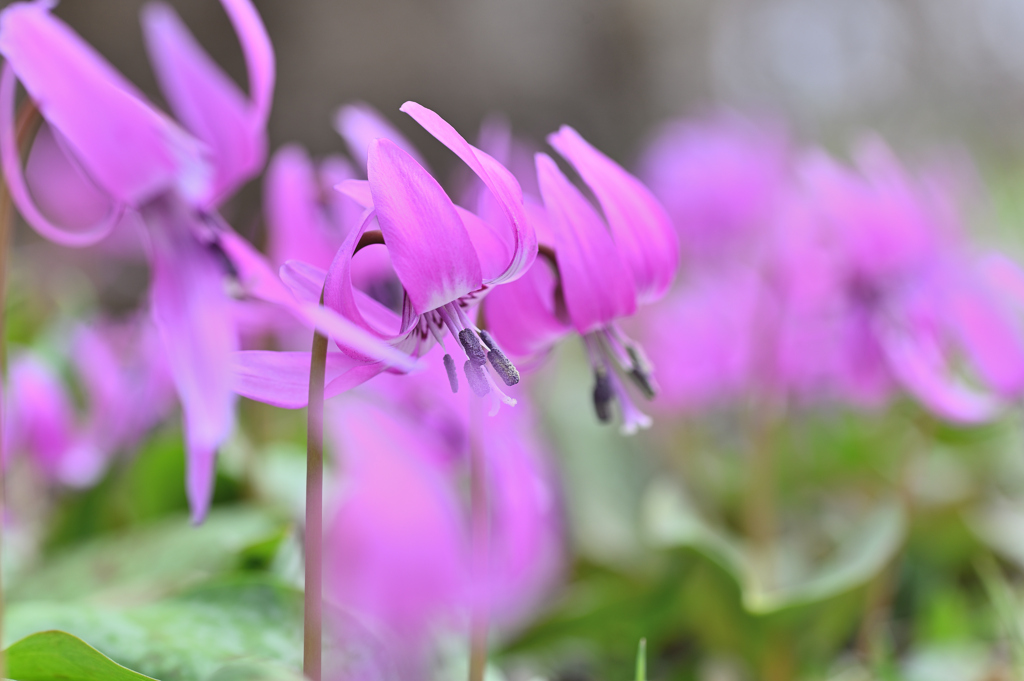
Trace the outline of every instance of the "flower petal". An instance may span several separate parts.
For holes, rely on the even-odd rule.
[[[617,318],[634,314],[636,307],[636,293],[630,273],[601,217],[577,188],[568,180],[549,156],[540,152],[536,157],[538,180],[555,238],[555,252],[567,309],[577,331],[583,334],[602,326]]]
[[[204,191],[209,178],[196,141],[148,103],[141,94],[90,46],[40,3],[15,3],[0,13],[0,51],[48,122],[67,140],[69,147],[94,181],[120,203],[137,206],[172,187],[178,187],[186,196],[196,196]]]
[[[94,244],[109,235],[123,215],[123,205],[112,203],[108,214],[85,230],[71,229],[57,225],[44,215],[33,199],[27,187],[14,130],[15,75],[9,64],[5,64],[0,79],[0,155],[5,183],[13,201],[26,222],[47,239],[66,246],[82,247]],[[63,173],[48,178],[44,172],[37,187],[45,203],[50,194],[60,193],[66,183],[61,181],[68,176]],[[40,130],[42,137],[37,143],[45,149],[46,132]],[[82,177],[81,188],[88,187],[88,182]],[[64,169],[73,165],[72,160],[67,160]],[[37,170],[40,156],[34,154]],[[52,149],[55,153],[64,154],[60,149]]]
[[[199,45],[173,9],[166,4],[155,2],[143,7],[142,21],[148,52],[162,90],[178,120],[209,148],[214,175],[211,183],[198,199],[203,207],[208,208],[216,204],[243,182],[258,172],[265,160],[267,144],[264,119],[258,119],[244,94]]]
[[[494,336],[505,353],[517,359],[531,359],[547,351],[571,330],[571,323],[560,319],[556,309],[556,289],[559,281],[552,265],[542,256],[536,260],[528,272],[516,281],[500,285],[490,290],[483,303],[482,312],[488,329]]]
[[[434,112],[412,101],[404,103],[401,110],[413,118],[432,135],[456,154],[484,183],[504,210],[512,258],[502,275],[489,283],[501,283],[516,279],[529,269],[537,255],[537,237],[523,205],[523,195],[521,187],[511,172],[489,155],[468,143],[453,127]]]
[[[272,45],[264,24],[258,12],[250,0],[221,0],[221,4],[231,22],[240,43],[246,64],[254,124],[260,129],[264,128],[269,117],[276,77],[275,58]]]
[[[264,180],[264,205],[268,234],[268,250],[272,262],[279,266],[288,260],[301,260],[325,268],[329,265],[348,230],[359,226],[347,214],[359,210],[350,198],[338,195],[337,217],[351,222],[342,225],[332,219],[335,215],[329,215],[320,199],[322,190],[315,167],[305,151],[297,145],[285,145],[274,154]],[[343,172],[344,165],[331,163],[333,175]],[[348,210],[341,204],[349,204],[353,208]],[[332,189],[326,189],[332,195],[337,195]]]
[[[329,528],[325,554],[328,592],[332,598],[388,631],[412,654],[434,626],[458,612],[464,603],[467,559],[463,523],[454,489],[436,462],[442,458],[436,438],[428,438],[402,418],[383,409],[360,403],[347,403],[339,407],[327,421],[333,426],[333,438],[344,453],[345,495]]]
[[[901,384],[929,409],[941,417],[958,423],[975,424],[990,421],[1001,413],[1005,405],[990,394],[980,392],[969,386],[952,374],[936,341],[930,334],[920,332],[913,335],[899,330],[887,329],[880,332],[880,339],[891,369]]]
[[[370,145],[375,139],[388,139],[410,155],[420,165],[429,171],[429,166],[414,147],[376,108],[365,102],[355,102],[340,107],[336,114],[334,122],[336,131],[342,136],[348,147],[351,156],[360,167],[365,169],[368,164],[368,153]]]
[[[548,137],[548,142],[571,163],[598,199],[619,249],[633,276],[639,301],[643,303],[653,301],[664,294],[674,279],[679,262],[679,247],[678,238],[664,209],[650,191],[639,180],[587,142],[571,127],[563,125],[560,130]]]
[[[237,337],[232,323],[231,302],[224,290],[224,272],[219,261],[176,222],[182,219],[181,208],[163,202],[146,210],[153,240],[152,311],[183,409],[187,456],[187,491],[194,522],[202,522],[213,494],[215,451],[229,434],[234,422],[234,396],[229,361],[231,353],[237,349]]]
[[[482,284],[480,263],[466,229],[450,199],[434,178],[408,154],[388,140],[376,140],[370,146],[368,168],[369,181],[378,219],[396,274],[402,283],[416,313],[421,314],[442,306],[480,288]]]
[[[279,305],[309,327],[320,330],[341,345],[350,348],[372,360],[380,360],[391,366],[406,371],[417,368],[417,361],[401,351],[391,347],[335,311],[312,302],[305,302],[296,298],[285,284],[274,274],[265,258],[244,239],[232,231],[223,230],[217,233],[218,242],[237,271],[240,282],[249,295]]]
[[[232,354],[231,365],[233,390],[244,397],[282,408],[292,409],[303,408],[308,404],[310,364],[310,352],[240,351]],[[351,383],[357,380],[361,383],[384,370],[383,364],[368,365],[340,352],[328,352],[325,375],[325,400],[355,386],[342,383],[338,379],[348,376]]]

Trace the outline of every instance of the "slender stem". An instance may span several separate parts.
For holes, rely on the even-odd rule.
[[[472,605],[470,631],[469,681],[483,681],[487,658],[489,619],[488,615],[489,593],[487,586],[487,572],[489,568],[489,519],[486,476],[486,464],[482,441],[482,416],[480,402],[471,398],[470,411],[470,497],[472,567],[477,596]]]
[[[6,290],[10,243],[13,230],[13,203],[5,180],[0,185],[0,387],[5,386],[4,377],[6,373]],[[26,99],[20,107],[15,126],[17,144],[20,150],[33,136],[41,119],[37,108],[31,99]],[[6,497],[5,493],[6,477],[6,453],[3,448],[5,421],[6,414],[2,410],[2,400],[0,400],[0,566],[3,558],[3,531]],[[4,608],[2,568],[0,569],[0,652],[2,647],[5,607]],[[6,664],[2,651],[0,654],[0,678],[6,678]]]
[[[323,450],[323,416],[327,337],[315,331],[312,344],[307,417],[307,463],[304,549],[305,557],[304,614],[304,647],[303,668],[305,676],[312,681],[320,681],[322,660],[322,578]],[[319,302],[323,305],[323,293]]]

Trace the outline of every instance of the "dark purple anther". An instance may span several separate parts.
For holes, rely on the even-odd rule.
[[[485,397],[490,391],[486,376],[481,366],[474,364],[471,360],[467,360],[464,365],[464,372],[472,390],[478,397]]]
[[[599,420],[603,423],[608,423],[612,420],[611,405],[614,398],[611,382],[607,374],[601,370],[595,373],[596,381],[593,392],[593,399],[596,413]]]
[[[513,386],[519,383],[520,379],[520,375],[518,371],[507,357],[501,350],[487,330],[480,330],[479,334],[484,343],[490,351],[487,354],[487,358],[496,372],[507,386]]]
[[[488,349],[493,350],[497,350],[498,348],[496,343],[490,333],[486,330],[479,330],[479,335]]]
[[[484,366],[487,362],[486,352],[474,332],[470,329],[466,328],[459,331],[459,340],[465,350],[470,361],[478,367]]]
[[[496,347],[487,353],[487,358],[494,370],[501,378],[506,386],[513,386],[519,383],[520,379],[520,375],[518,371],[507,357],[503,354],[501,350]]]
[[[456,367],[454,360],[449,354],[444,354],[443,361],[448,377],[452,392],[457,394],[458,390],[458,381]]]

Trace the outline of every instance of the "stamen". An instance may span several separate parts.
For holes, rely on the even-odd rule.
[[[443,356],[443,361],[449,380],[451,389],[453,393],[458,393],[458,380],[455,362],[449,353]]]
[[[458,332],[459,340],[465,350],[469,360],[479,367],[486,365],[487,361],[487,355],[475,333],[471,329],[465,328]]]
[[[487,358],[494,370],[502,379],[506,386],[512,387],[520,382],[520,375],[518,371],[512,363],[497,345],[492,336],[485,330],[479,330],[479,334],[484,343],[490,349],[487,354]]]
[[[593,400],[596,414],[600,422],[604,423],[608,423],[612,420],[611,405],[614,397],[611,383],[607,372],[599,369],[595,373],[595,385],[593,391]]]
[[[490,391],[486,374],[480,365],[476,364],[471,360],[467,360],[464,364],[464,372],[471,388],[478,397],[485,397]]]
[[[494,370],[506,385],[510,387],[519,383],[521,378],[519,372],[511,362],[500,349],[494,348],[487,353],[487,358]]]

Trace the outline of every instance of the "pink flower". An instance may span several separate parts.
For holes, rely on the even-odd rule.
[[[642,183],[585,141],[575,130],[566,126],[548,138],[551,145],[570,162],[599,201],[599,212],[544,153],[536,156],[536,171],[544,208],[530,204],[530,213],[536,223],[543,256],[521,280],[496,289],[486,308],[487,321],[496,338],[515,356],[533,356],[545,352],[561,337],[574,330],[582,336],[595,374],[594,403],[600,421],[606,422],[612,419],[612,402],[617,402],[621,411],[623,432],[631,433],[651,421],[635,407],[616,370],[616,366],[636,383],[643,393],[652,398],[655,388],[650,366],[639,347],[622,332],[615,320],[633,315],[638,305],[656,300],[665,294],[675,275],[679,257],[677,238],[665,211]]]
[[[48,2],[12,4],[0,13],[0,51],[6,59],[0,83],[0,155],[13,200],[28,223],[50,240],[78,247],[104,238],[126,210],[139,212],[146,224],[153,270],[152,309],[183,407],[188,458],[187,490],[196,522],[203,517],[212,492],[214,452],[233,426],[233,401],[229,358],[237,343],[230,302],[223,289],[224,268],[208,245],[211,231],[221,228],[212,212],[218,203],[263,166],[266,150],[265,128],[274,82],[273,51],[260,18],[248,0],[223,0],[222,4],[240,37],[252,91],[248,97],[204,53],[172,10],[163,4],[150,5],[142,15],[147,44],[162,90],[183,128],[162,113],[65,24],[50,14]],[[34,200],[24,180],[12,129],[16,80],[20,80],[48,126],[41,143],[50,145],[47,158],[54,172],[38,174],[49,183],[66,183],[75,202],[98,214],[97,205],[106,204],[105,215],[87,227],[58,225]],[[65,192],[50,187],[42,196],[64,196]]]
[[[329,397],[362,383],[395,364],[394,358],[369,355],[352,341],[369,338],[387,344],[406,357],[420,357],[448,331],[467,355],[462,371],[473,392],[482,397],[490,394],[494,410],[501,400],[515,403],[497,388],[487,366],[509,387],[519,381],[518,373],[487,333],[477,328],[471,317],[479,300],[496,286],[519,277],[536,257],[536,239],[532,224],[527,218],[519,185],[509,171],[488,155],[466,142],[454,129],[433,112],[411,102],[401,108],[458,155],[490,191],[501,210],[489,222],[455,204],[424,167],[398,144],[382,137],[372,140],[367,150],[367,181],[346,181],[339,187],[367,209],[360,226],[348,235],[326,272],[309,262],[291,261],[282,268],[282,278],[299,300],[314,301],[322,292],[325,306],[361,332],[336,337],[340,351],[329,354],[326,392]],[[308,353],[250,353],[238,354],[236,388],[246,396],[283,407],[303,406],[308,398],[302,391],[309,368]],[[454,359],[447,353],[443,360],[452,391],[458,390],[459,380]],[[280,285],[266,281],[267,289]]]
[[[485,608],[491,624],[506,632],[529,615],[552,586],[559,567],[560,527],[553,481],[527,405],[482,422],[476,437],[470,424],[471,401],[465,392],[457,395],[447,391],[440,362],[433,361],[425,371],[408,377],[386,376],[331,406],[328,424],[343,454],[341,495],[326,543],[325,576],[328,596],[365,623],[391,659],[413,664],[424,652],[430,635],[446,627],[463,628],[472,608]],[[487,533],[482,543],[472,537],[472,521],[461,486],[465,484],[471,446],[478,446],[486,473]]]

